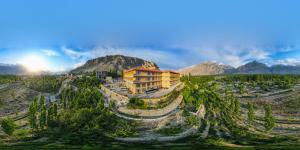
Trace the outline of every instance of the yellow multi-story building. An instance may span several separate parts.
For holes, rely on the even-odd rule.
[[[128,70],[124,70],[123,73],[123,79],[125,83],[125,86],[134,94],[140,94],[150,90],[164,88],[169,88],[179,82],[180,74],[172,71],[162,71],[157,68],[152,68],[136,67],[138,68],[133,68]]]
[[[175,85],[180,82],[180,74],[176,72],[168,70],[169,71],[162,71],[162,88],[169,88],[173,86],[174,85]]]

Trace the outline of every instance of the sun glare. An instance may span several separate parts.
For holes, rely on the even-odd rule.
[[[47,64],[45,60],[42,56],[34,55],[28,55],[30,56],[26,56],[20,61],[20,65],[21,64],[27,68],[29,70],[27,71],[33,72],[37,72],[44,71],[48,70],[48,68]]]

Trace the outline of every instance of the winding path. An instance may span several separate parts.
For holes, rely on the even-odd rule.
[[[136,109],[128,109],[126,106],[117,108],[117,109],[119,113],[131,116],[134,116],[146,118],[148,117],[152,118],[156,118],[167,115],[168,114],[172,112],[178,108],[183,99],[183,97],[184,96],[180,95],[167,106],[163,108],[159,109],[148,110]]]
[[[141,121],[149,122],[162,120],[165,119],[170,116],[175,114],[181,110],[178,108],[176,109],[175,109],[172,111],[168,113],[163,115],[164,116],[159,116],[145,117],[141,117],[131,116],[125,115],[121,113],[116,109],[113,109],[116,115],[121,118],[128,120]]]
[[[180,139],[185,138],[198,132],[198,128],[200,127],[194,126],[186,130],[185,131],[175,135],[171,136],[163,136],[151,135],[144,137],[127,137],[123,138],[119,137],[115,138],[116,140],[124,142],[146,142],[155,141],[164,142],[175,141]]]

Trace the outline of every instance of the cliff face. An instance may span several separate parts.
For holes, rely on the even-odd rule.
[[[108,56],[100,57],[95,59],[89,60],[82,66],[79,67],[74,69],[75,70],[70,71],[70,73],[81,73],[85,72],[102,71],[110,71],[112,70],[120,72],[121,71],[125,69],[129,69],[134,67],[143,66],[141,65],[152,66],[157,66],[155,63],[138,58],[134,57],[125,56],[121,55],[110,55]]]

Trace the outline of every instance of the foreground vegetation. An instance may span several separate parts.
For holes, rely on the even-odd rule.
[[[22,81],[23,81],[25,85],[29,88],[40,92],[55,93],[56,93],[61,86],[62,82],[63,79],[57,76],[41,75],[43,76],[27,76],[23,77]]]
[[[206,76],[194,77],[188,76],[182,77],[181,81],[185,84],[185,88],[181,91],[177,93],[175,92],[170,95],[170,99],[173,99],[182,93],[184,103],[182,104],[183,114],[186,124],[182,126],[170,126],[156,130],[156,133],[167,136],[171,136],[183,132],[185,128],[192,126],[200,126],[199,131],[194,135],[187,138],[168,143],[151,142],[146,144],[127,144],[115,141],[113,137],[131,137],[139,135],[137,129],[138,123],[119,118],[112,111],[113,104],[112,103],[105,107],[105,101],[98,88],[101,82],[91,74],[75,80],[62,91],[58,101],[52,102],[47,102],[43,96],[39,97],[32,97],[32,102],[28,110],[28,115],[27,119],[30,129],[20,127],[15,121],[9,118],[1,119],[1,125],[0,138],[10,139],[8,142],[0,139],[0,150],[2,143],[16,142],[16,146],[29,149],[33,148],[54,148],[58,149],[69,148],[98,149],[120,149],[124,148],[137,149],[153,149],[157,148],[182,149],[195,149],[199,148],[214,149],[214,148],[229,149],[235,148],[244,149],[267,149],[272,148],[295,149],[299,149],[299,137],[287,135],[276,135],[272,132],[276,127],[278,119],[274,113],[274,109],[278,108],[269,103],[264,103],[260,106],[255,102],[242,103],[242,99],[244,95],[254,93],[258,91],[263,94],[271,91],[291,89],[299,83],[300,77],[295,75],[237,75],[215,76]],[[43,85],[43,80],[46,88],[41,91],[56,90],[61,86],[62,80],[56,77],[41,77],[21,79],[17,79],[13,77],[4,77],[5,83],[12,83],[18,81],[25,82],[27,86],[33,89]],[[293,97],[286,101],[280,105],[288,113],[292,115],[298,112],[299,97]],[[144,101],[138,98],[132,98],[127,106],[131,108],[154,109],[144,104]],[[192,114],[197,112],[201,106],[205,106],[206,112],[204,118],[200,119]],[[157,104],[159,105],[154,108],[160,108],[168,105],[168,100]],[[208,136],[204,138],[201,135],[208,125]],[[258,115],[258,108],[262,107],[261,114]],[[37,86],[32,83],[37,81]],[[3,146],[3,149],[8,147]]]
[[[74,144],[78,144],[91,143],[102,140],[107,136],[115,137],[116,136],[131,136],[135,134],[135,129],[134,131],[135,124],[129,121],[118,118],[111,110],[111,106],[107,107],[104,107],[104,99],[96,87],[85,84],[76,84],[79,86],[76,90],[71,87],[64,89],[60,97],[59,103],[49,104],[47,109],[43,103],[43,99],[41,99],[38,108],[35,100],[30,108],[34,107],[29,116],[31,127],[35,134],[38,136],[42,135],[55,141],[60,140],[65,143]],[[92,83],[90,80],[86,83]],[[89,80],[88,78],[83,80]],[[89,79],[93,81],[93,78]]]
[[[4,84],[16,82],[21,80],[21,77],[20,76],[10,75],[0,75],[0,84]]]

